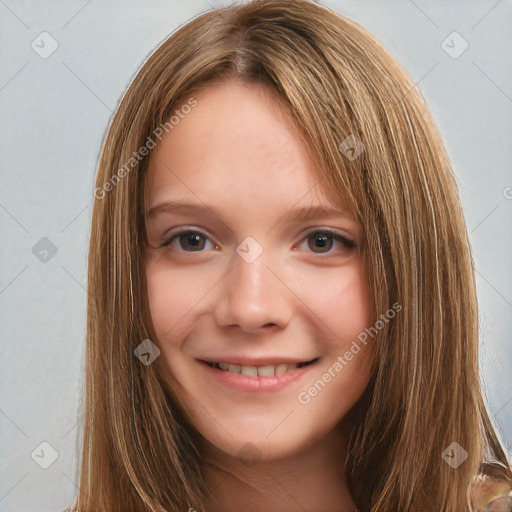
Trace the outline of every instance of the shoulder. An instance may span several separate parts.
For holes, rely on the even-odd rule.
[[[511,483],[509,480],[496,478],[486,475],[479,475],[475,480],[471,488],[471,495],[472,511],[477,512],[481,512],[488,503],[499,496],[507,494],[511,491]],[[503,512],[508,512],[508,508]]]

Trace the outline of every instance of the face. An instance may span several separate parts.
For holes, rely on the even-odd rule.
[[[258,458],[271,460],[296,454],[329,434],[359,398],[368,380],[370,347],[356,338],[370,325],[369,302],[359,249],[363,233],[343,204],[331,204],[315,184],[314,163],[295,129],[279,111],[261,85],[232,83],[212,86],[194,97],[198,104],[165,135],[154,150],[147,178],[148,249],[145,266],[152,323],[170,388],[189,420],[208,442],[230,455],[243,454],[248,442]]]

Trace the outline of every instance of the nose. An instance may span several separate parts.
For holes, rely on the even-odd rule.
[[[233,266],[221,283],[221,294],[215,310],[215,314],[218,325],[222,327],[237,326],[247,333],[256,333],[274,327],[283,328],[290,322],[292,311],[291,293],[279,275],[285,272],[280,272],[264,252],[255,260],[249,263],[235,252],[233,259]]]

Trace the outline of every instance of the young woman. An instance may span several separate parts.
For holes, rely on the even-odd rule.
[[[85,416],[80,489],[73,511],[198,511],[459,512],[505,508],[512,472],[486,411],[479,380],[477,303],[470,247],[450,163],[430,115],[408,76],[372,36],[353,22],[309,0],[258,0],[202,14],[178,30],[154,52],[137,74],[119,106],[106,135],[98,167],[90,244]]]

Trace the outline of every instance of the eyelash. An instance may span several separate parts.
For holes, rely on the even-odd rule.
[[[301,242],[305,241],[313,235],[317,234],[327,235],[337,241],[347,249],[355,249],[357,246],[354,241],[329,228],[317,228],[308,232]],[[164,240],[159,247],[161,248],[170,246],[175,239],[184,234],[192,233],[201,235],[204,239],[209,239],[209,237],[204,231],[197,229],[183,228],[176,231],[169,237]],[[174,249],[181,252],[192,253],[199,253],[204,252],[204,250],[196,251],[187,251],[180,249]],[[324,253],[312,253],[321,255],[323,254],[327,255],[334,251],[330,250]]]

